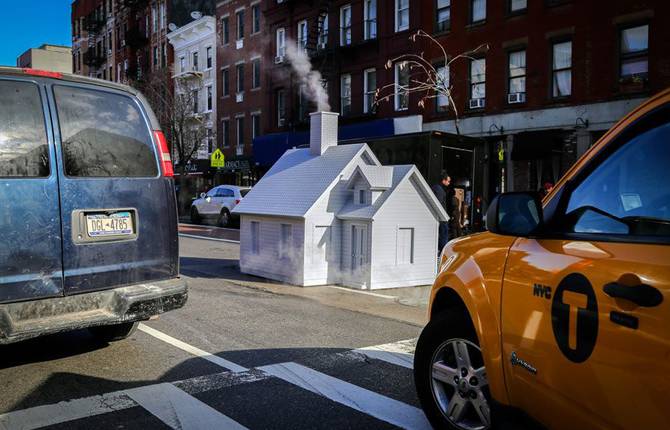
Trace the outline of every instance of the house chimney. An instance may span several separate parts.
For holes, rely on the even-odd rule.
[[[336,146],[338,141],[338,118],[339,114],[334,112],[315,112],[310,114],[310,152],[312,155],[319,156],[323,154],[329,146]]]

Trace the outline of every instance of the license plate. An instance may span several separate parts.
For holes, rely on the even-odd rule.
[[[131,214],[130,212],[118,212],[111,214],[94,214],[86,215],[87,233],[89,237],[114,236],[118,236],[133,235],[133,228]]]

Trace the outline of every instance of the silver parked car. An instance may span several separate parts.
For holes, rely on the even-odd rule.
[[[191,221],[196,224],[201,222],[204,218],[211,219],[216,219],[218,225],[222,227],[228,226],[231,222],[231,212],[250,190],[252,188],[229,185],[221,185],[210,190],[206,193],[202,193],[199,198],[193,201],[190,212]]]

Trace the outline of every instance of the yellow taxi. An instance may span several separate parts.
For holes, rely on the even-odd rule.
[[[649,100],[614,126],[571,168],[542,202],[531,193],[509,193],[498,196],[489,206],[486,217],[488,232],[449,241],[442,253],[439,273],[433,287],[429,310],[430,320],[418,340],[414,364],[415,384],[424,411],[435,428],[474,429],[494,428],[508,407],[521,410],[550,429],[670,429],[670,89]]]

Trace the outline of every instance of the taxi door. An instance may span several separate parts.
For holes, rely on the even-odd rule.
[[[613,138],[553,196],[561,200],[543,232],[532,238],[518,238],[510,250],[503,286],[502,325],[506,380],[512,402],[552,428],[661,429],[670,426],[670,121],[670,110],[666,107],[655,111],[636,121]]]

